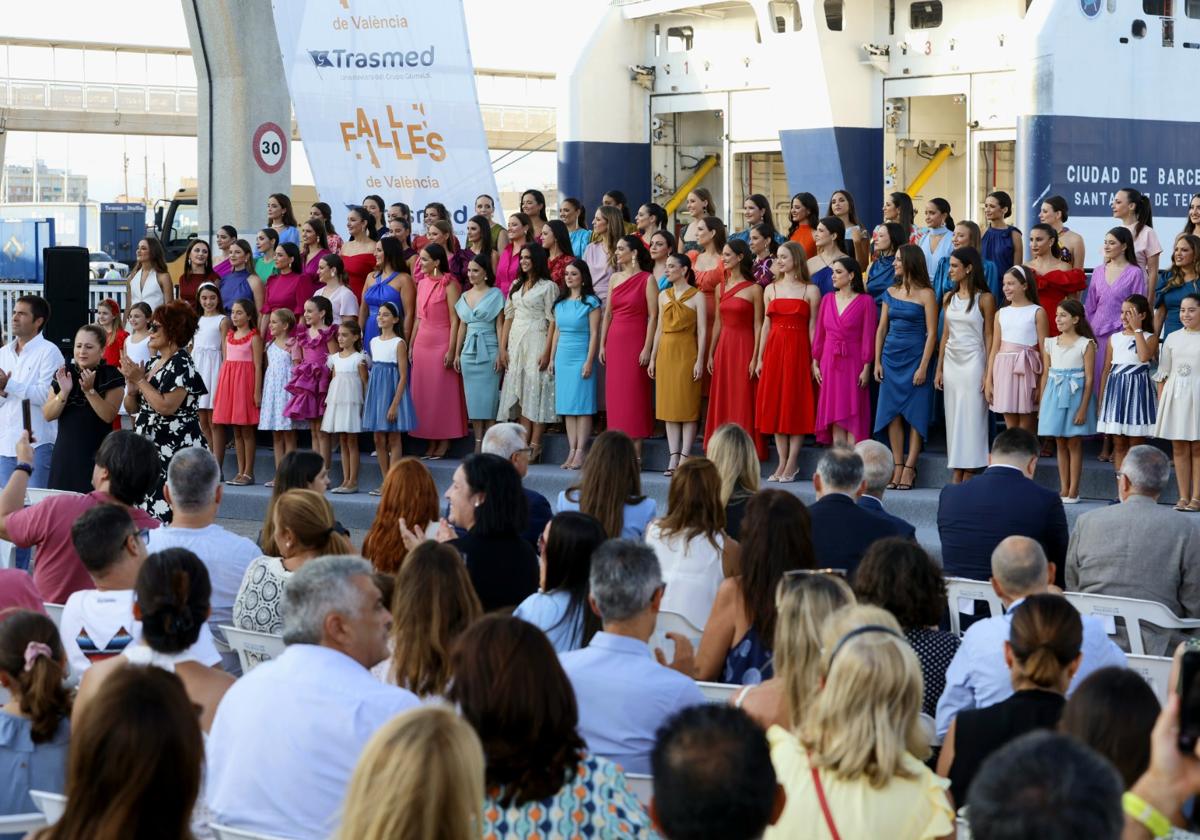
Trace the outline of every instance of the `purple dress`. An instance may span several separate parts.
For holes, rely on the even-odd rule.
[[[300,325],[294,334],[297,346],[301,352],[301,360],[293,366],[291,378],[284,389],[291,395],[284,406],[283,415],[293,420],[313,420],[323,417],[325,410],[325,400],[331,376],[327,363],[329,354],[328,343],[335,336],[340,325],[336,323],[321,329],[315,338],[310,336],[307,327]]]
[[[1144,271],[1136,264],[1129,265],[1111,285],[1107,282],[1105,267],[1103,263],[1093,271],[1084,304],[1086,317],[1095,335],[1097,344],[1093,388],[1098,395],[1110,335],[1121,330],[1121,304],[1132,294],[1145,294],[1146,282]]]
[[[877,320],[874,302],[871,294],[860,294],[838,314],[836,294],[826,294],[821,300],[813,339],[812,356],[818,363],[822,378],[817,405],[816,426],[819,431],[827,432],[834,423],[843,427],[859,441],[871,436],[872,417],[870,406],[870,388],[859,387],[858,380],[864,365],[874,360],[874,345]]]

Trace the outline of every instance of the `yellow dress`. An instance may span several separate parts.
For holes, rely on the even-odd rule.
[[[693,372],[697,357],[697,312],[686,304],[700,291],[693,286],[677,298],[673,286],[666,289],[667,300],[661,311],[662,334],[656,359],[655,385],[656,417],[660,420],[671,422],[694,422],[699,420],[702,382],[693,378]]]

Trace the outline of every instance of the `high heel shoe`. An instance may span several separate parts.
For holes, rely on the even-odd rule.
[[[667,469],[662,473],[666,477],[672,477],[674,474],[679,462],[680,453],[676,452],[669,452],[669,464]]]
[[[530,450],[529,462],[532,464],[540,462],[543,450],[543,445],[539,443],[531,445]]]
[[[574,460],[577,450],[571,449],[569,451],[567,459],[561,464],[560,469],[567,470],[571,469],[571,466]]]
[[[913,475],[912,481],[907,483],[902,481],[896,485],[895,489],[899,491],[905,491],[912,490],[916,481],[918,473],[917,468],[912,466],[904,465],[901,474],[901,478],[902,480],[904,471],[911,471]]]
[[[885,489],[889,489],[893,490],[898,489],[899,483],[899,479],[903,478],[903,470],[905,466],[902,462],[894,462],[894,468],[900,468],[901,473],[898,479],[895,475],[895,469],[893,471],[893,479],[885,485]]]

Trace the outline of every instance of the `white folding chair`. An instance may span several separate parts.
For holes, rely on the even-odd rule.
[[[209,827],[213,834],[216,840],[283,840],[275,836],[259,833],[243,829],[239,829],[220,825],[216,823],[210,823]]]
[[[1000,616],[1003,611],[1002,603],[989,582],[948,576],[946,580],[949,619],[952,632],[958,636],[962,635],[960,614],[974,615],[977,601],[984,601],[989,604],[991,616]]]
[[[705,698],[711,703],[718,704],[728,704],[735,695],[744,686],[737,684],[727,684],[714,682],[698,681],[697,684]]]
[[[1200,619],[1185,619],[1177,617],[1163,604],[1153,601],[1090,593],[1064,592],[1064,597],[1077,608],[1081,615],[1093,615],[1104,619],[1109,636],[1117,635],[1117,619],[1121,619],[1125,627],[1129,653],[1140,656],[1145,656],[1141,624],[1146,623],[1165,630],[1200,630]]]
[[[688,639],[697,650],[704,629],[697,627],[681,614],[665,611],[660,611],[657,620],[655,630],[650,643],[651,648],[660,647],[668,659],[673,659],[674,641],[667,637],[667,633],[676,633]]]
[[[228,625],[223,625],[219,628],[224,632],[229,646],[237,653],[244,674],[248,673],[255,667],[263,662],[276,658],[283,653],[285,646],[281,636],[239,629]]]
[[[649,808],[651,800],[653,796],[653,776],[646,774],[626,773],[626,778],[629,789],[647,809]]]
[[[15,552],[16,548],[14,544],[5,540],[0,540],[0,569],[14,568]]]
[[[61,629],[61,620],[65,605],[46,602],[43,605],[48,615],[57,627]]]
[[[942,740],[937,736],[935,719],[931,716],[921,711],[918,716],[918,722],[926,736],[931,746],[941,746]]]
[[[1127,658],[1128,667],[1141,675],[1154,691],[1161,704],[1165,705],[1171,689],[1169,682],[1173,659],[1169,657],[1164,657],[1137,655],[1129,654]]]
[[[67,804],[67,797],[63,794],[34,790],[30,790],[30,796],[38,810],[44,817],[48,825],[53,825],[60,819],[64,812]]]
[[[25,502],[26,506],[30,506],[52,496],[59,495],[83,495],[74,491],[45,488],[27,488]]]
[[[14,834],[20,836],[28,832],[39,830],[48,826],[46,818],[40,813],[31,813],[0,816],[0,834]]]

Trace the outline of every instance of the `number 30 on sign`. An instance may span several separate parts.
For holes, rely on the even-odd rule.
[[[274,174],[282,168],[287,159],[287,138],[283,131],[276,123],[266,122],[259,126],[253,135],[252,146],[255,161],[260,168],[268,174]]]

